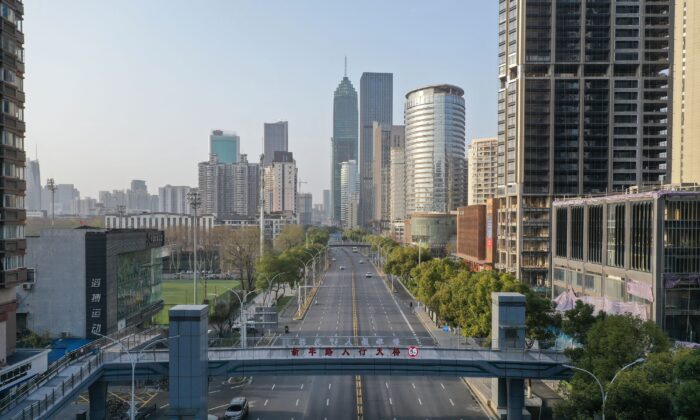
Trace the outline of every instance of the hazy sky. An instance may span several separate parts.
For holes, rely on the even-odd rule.
[[[242,137],[241,151],[257,162],[262,149],[263,122],[289,120],[289,146],[296,159],[304,191],[312,191],[315,203],[322,201],[321,191],[330,187],[330,138],[332,134],[332,94],[343,75],[343,56],[348,55],[348,74],[359,93],[359,78],[363,70],[394,73],[394,124],[403,124],[403,96],[408,90],[425,84],[452,83],[464,88],[467,107],[467,139],[496,134],[497,56],[497,0],[285,1],[75,0],[31,0],[25,2],[26,70],[26,148],[33,159],[37,146],[43,181],[53,176],[57,183],[74,183],[83,196],[97,197],[97,191],[127,188],[131,179],[145,179],[152,194],[163,184],[197,185],[197,163],[208,158],[208,134],[214,128],[236,131]]]

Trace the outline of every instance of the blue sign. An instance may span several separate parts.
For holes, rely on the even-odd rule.
[[[444,326],[443,326],[442,330],[445,332],[449,332],[449,327],[450,326],[446,325]]]

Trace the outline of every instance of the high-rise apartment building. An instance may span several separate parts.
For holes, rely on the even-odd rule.
[[[465,134],[465,103],[462,89],[453,85],[442,84],[429,86],[413,90],[406,94],[405,113],[406,207],[407,216],[414,212],[435,212],[446,213],[464,205],[466,201]]]
[[[359,185],[360,187],[357,161],[353,160],[341,163],[341,226],[346,229],[358,228]]]
[[[270,213],[296,213],[297,191],[297,170],[296,163],[291,152],[281,152],[277,151],[274,155],[272,163],[264,168],[264,204],[265,212]]]
[[[277,151],[284,152],[288,151],[288,121],[281,121],[274,123],[264,123],[264,136],[263,140],[264,144],[264,165],[270,165],[274,158],[274,153]]]
[[[189,186],[173,186],[168,184],[163,187],[159,187],[158,202],[159,200],[158,211],[163,213],[184,214],[191,214],[191,206],[188,200],[187,195],[191,189]]]
[[[323,189],[323,201],[324,219],[324,223],[329,223],[332,219],[331,193],[331,191],[327,189]]]
[[[313,213],[312,194],[310,193],[297,193],[297,210],[298,224],[303,225],[313,225],[312,217]]]
[[[333,127],[331,169],[331,206],[333,207],[332,218],[334,222],[341,222],[341,166],[344,161],[357,160],[358,148],[358,106],[357,93],[349,79],[346,71],[345,75],[336,89],[334,93],[333,118]]]
[[[371,220],[373,225],[382,231],[389,231],[389,225],[392,220],[391,215],[392,199],[392,182],[391,178],[392,172],[392,149],[397,147],[403,150],[404,144],[404,126],[396,126],[386,127],[374,122],[373,180],[374,213]],[[401,170],[405,170],[402,165]]]
[[[375,213],[374,194],[373,170],[374,152],[374,122],[388,129],[392,126],[393,106],[393,73],[380,73],[364,72],[360,80],[360,154],[359,158],[360,186],[359,225],[367,227],[371,222]]]
[[[249,163],[245,154],[240,157],[240,162],[231,164],[219,163],[217,155],[211,155],[210,160],[199,164],[199,190],[202,201],[202,206],[199,214],[213,214],[219,219],[223,219],[240,217],[255,218],[259,201],[259,163]]]
[[[498,179],[498,268],[513,273],[525,283],[548,285],[550,252],[550,205],[553,197],[595,194],[624,190],[633,185],[661,184],[667,181],[667,157],[669,152],[670,64],[672,0],[647,0],[545,1],[500,0],[499,7]]]
[[[2,89],[0,95],[2,102],[2,119],[0,119],[0,147],[2,151],[0,158],[3,170],[1,174],[3,186],[2,190],[3,198],[0,207],[3,216],[0,224],[3,234],[1,241],[0,256],[2,260],[0,290],[0,367],[4,367],[8,362],[8,357],[15,353],[16,341],[16,311],[17,305],[15,286],[27,280],[27,272],[24,262],[26,243],[24,236],[24,226],[26,215],[24,199],[26,184],[24,177],[26,156],[24,150],[24,132],[25,134],[23,81],[24,75],[24,36],[22,32],[23,4],[21,0],[3,1],[0,5],[0,15],[2,19],[2,47],[3,53],[0,57],[0,64],[2,68]]]
[[[213,130],[210,135],[210,154],[217,156],[217,162],[225,164],[238,163],[240,156],[240,137],[235,133],[218,130]]]
[[[29,211],[41,211],[42,207],[41,198],[41,178],[39,161],[27,159],[26,164],[26,186],[27,184],[26,193],[26,209]]]
[[[467,179],[468,189],[468,205],[485,204],[487,199],[494,197],[497,189],[497,138],[482,138],[472,140],[467,152],[468,166],[468,175]]]
[[[675,0],[674,20],[673,93],[672,159],[671,168],[672,174],[671,178],[673,183],[700,183],[700,117],[700,50],[700,3],[696,0]]]
[[[403,222],[406,218],[406,185],[405,144],[405,130],[404,126],[392,126],[392,141],[390,151],[390,206],[390,219],[392,223],[397,222]]]

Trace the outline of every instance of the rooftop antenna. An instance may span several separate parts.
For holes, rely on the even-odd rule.
[[[344,73],[344,77],[347,77],[347,56],[345,56]]]

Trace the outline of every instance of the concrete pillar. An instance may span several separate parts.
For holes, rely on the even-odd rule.
[[[167,412],[168,417],[173,420],[206,420],[208,412],[207,406],[208,400],[208,341],[207,337],[208,317],[208,305],[177,305],[169,310],[169,334],[171,338],[169,350],[169,401],[170,405]]]
[[[108,389],[107,382],[103,381],[97,381],[88,387],[89,399],[89,420],[105,420],[107,417],[106,403],[107,399],[107,391]]]
[[[524,404],[524,379],[508,379],[507,384],[508,391],[507,392],[508,396],[507,407],[507,420],[521,420],[525,417],[523,416]]]

